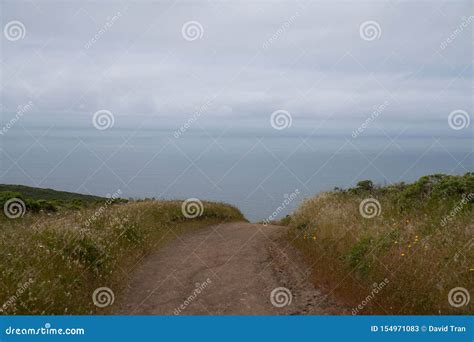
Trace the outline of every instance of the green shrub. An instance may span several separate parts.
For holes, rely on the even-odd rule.
[[[359,181],[357,184],[357,189],[363,191],[369,191],[373,190],[374,186],[372,181],[370,180],[362,180],[364,181]]]
[[[22,200],[23,200],[21,193],[17,192],[6,191],[2,191],[1,193],[0,191],[0,205],[3,209],[3,207],[8,200],[14,198],[18,198]]]
[[[357,242],[353,245],[349,251],[344,257],[348,262],[351,267],[356,268],[364,275],[367,271],[367,263],[365,259],[364,259],[366,255],[370,250],[373,246],[373,237],[363,237]]]

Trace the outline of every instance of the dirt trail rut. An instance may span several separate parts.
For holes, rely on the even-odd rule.
[[[287,228],[279,226],[265,226],[241,222],[237,222],[211,226],[179,237],[148,257],[130,276],[130,280],[125,291],[117,300],[118,307],[116,314],[153,315],[273,315],[312,314],[341,314],[345,311],[333,302],[307,281],[308,268],[301,260],[297,252],[283,238]],[[271,294],[274,289],[275,295],[271,301]]]

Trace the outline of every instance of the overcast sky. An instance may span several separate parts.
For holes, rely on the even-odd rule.
[[[2,1],[2,29],[12,20],[24,24],[24,38],[8,40],[4,31],[2,37],[2,105],[3,121],[8,120],[19,106],[32,101],[35,106],[24,119],[61,117],[64,123],[79,117],[91,117],[96,110],[107,109],[113,113],[117,121],[149,116],[179,123],[193,115],[200,106],[206,105],[202,116],[214,120],[244,120],[270,116],[275,110],[284,109],[291,113],[293,120],[318,120],[329,116],[340,120],[365,118],[379,105],[388,101],[383,120],[418,121],[438,120],[444,122],[451,111],[461,109],[472,112],[472,1],[339,2],[329,1],[281,2],[203,1],[199,3],[188,1],[135,1],[131,2],[101,1],[16,1]]]

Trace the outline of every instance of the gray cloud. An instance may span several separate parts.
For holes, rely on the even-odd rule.
[[[81,115],[89,116],[98,109],[107,108],[120,117],[157,116],[181,123],[209,99],[216,95],[204,116],[211,118],[245,118],[267,117],[276,109],[284,108],[291,112],[294,119],[347,118],[363,118],[376,106],[387,100],[391,103],[383,117],[388,120],[446,120],[447,114],[456,108],[471,110],[472,102],[472,22],[443,49],[440,45],[473,13],[471,1],[445,2],[373,2],[361,3],[312,1],[308,2],[255,2],[219,1],[198,3],[137,1],[125,3],[102,1],[82,3],[51,1],[24,2],[8,1],[3,5],[2,27],[11,20],[20,20],[27,29],[25,39],[11,42],[2,37],[2,102],[5,119],[20,105],[32,100],[35,104],[33,115],[44,117],[59,113],[65,118]],[[369,42],[360,38],[359,25],[368,20],[376,21],[381,27],[380,38]],[[203,37],[193,41],[183,39],[181,30],[184,23],[194,20],[203,26]]]

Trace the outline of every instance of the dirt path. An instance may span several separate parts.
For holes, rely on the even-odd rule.
[[[341,314],[345,311],[328,300],[323,294],[306,281],[307,268],[301,261],[296,251],[283,238],[287,228],[279,226],[267,226],[239,222],[213,226],[182,236],[167,245],[148,258],[130,277],[130,281],[124,293],[117,300],[118,307],[117,314],[188,315],[248,315]],[[275,296],[271,301],[271,294],[274,289]]]

